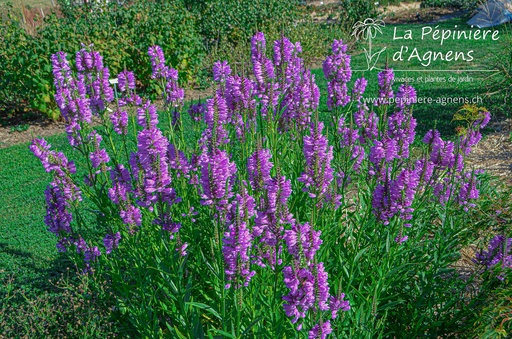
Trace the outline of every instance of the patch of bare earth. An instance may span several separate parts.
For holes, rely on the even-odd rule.
[[[482,169],[491,174],[502,179],[505,184],[512,185],[512,142],[511,138],[512,126],[512,119],[505,120],[491,123],[491,127],[495,131],[488,135],[475,146],[467,159],[469,166],[476,169]]]
[[[398,5],[391,5],[379,8],[382,18],[386,24],[420,23],[424,23],[435,22],[447,17],[457,16],[461,13],[459,10],[448,8],[421,8],[420,6],[421,2],[413,2],[409,3],[401,3]]]

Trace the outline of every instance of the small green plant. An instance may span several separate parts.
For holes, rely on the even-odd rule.
[[[12,126],[11,127],[9,131],[11,133],[18,132],[22,132],[28,130],[29,126],[29,124],[22,124],[18,125]]]

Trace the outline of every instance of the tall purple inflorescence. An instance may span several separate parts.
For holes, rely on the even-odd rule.
[[[121,92],[127,92],[130,90],[134,90],[135,88],[135,76],[133,72],[124,70],[126,71],[124,71],[118,74],[118,81],[119,87]]]
[[[307,191],[310,197],[319,199],[323,198],[329,186],[333,179],[333,170],[331,166],[331,162],[333,158],[333,147],[328,145],[327,138],[322,133],[323,127],[324,127],[322,122],[318,122],[318,123],[310,127],[310,135],[304,137],[304,154],[306,161],[306,169],[298,179],[301,182],[305,184],[304,190]]]
[[[204,120],[208,128],[203,131],[203,135],[199,141],[202,149],[211,153],[219,149],[219,147],[228,143],[229,143],[228,133],[226,127],[228,116],[228,111],[225,98],[217,91],[212,98],[207,100],[206,105],[206,109],[204,117]]]
[[[409,169],[405,168],[397,175],[396,179],[391,179],[388,172],[385,178],[380,180],[373,193],[372,204],[372,210],[374,214],[384,225],[388,225],[393,217],[397,215],[407,223],[412,219],[412,214],[414,210],[412,206],[420,181],[420,174],[418,169]],[[403,242],[408,238],[398,235],[397,242]],[[405,225],[410,227],[410,224]]]
[[[272,156],[269,149],[257,149],[248,159],[247,164],[248,176],[251,186],[254,191],[261,191],[265,186],[271,179],[270,173],[273,166],[273,164],[270,160]]]
[[[333,54],[327,57],[323,64],[323,73],[328,82],[327,86],[328,94],[327,106],[331,110],[341,106],[342,107],[346,105],[350,102],[350,97],[348,90],[347,83],[350,81],[352,74],[350,63],[350,57],[347,53],[347,45],[341,40],[334,40],[332,47]]]
[[[256,89],[257,95],[260,99],[260,111],[262,116],[270,119],[274,117],[276,106],[277,108],[279,97],[279,84],[275,82],[276,78],[275,70],[273,62],[268,58],[266,56],[266,42],[264,34],[259,31],[251,40],[251,58],[253,65],[253,71],[257,84]]]
[[[68,243],[68,238],[74,236],[71,228],[72,216],[70,209],[72,204],[82,200],[80,189],[75,184],[71,175],[76,173],[76,168],[73,162],[68,161],[64,154],[60,152],[50,151],[50,145],[43,139],[35,139],[30,146],[30,149],[35,156],[40,159],[46,172],[53,172],[53,180],[48,186],[45,193],[47,208],[46,216],[44,220],[50,231],[56,235],[59,239],[57,246],[60,251],[65,251]]]
[[[392,88],[394,81],[394,73],[392,69],[387,68],[379,73],[378,76],[378,83],[379,87],[378,98],[375,102],[375,105],[378,106],[390,103],[390,99],[394,97],[394,93]]]
[[[160,81],[164,88],[163,89],[162,94],[167,110],[171,112],[172,116],[172,125],[176,127],[180,119],[180,114],[179,112],[184,103],[184,89],[179,86],[178,79],[178,71],[175,69],[165,65],[165,59],[163,51],[161,47],[157,45],[149,47],[148,54],[150,56],[152,68],[152,78]]]
[[[396,140],[398,149],[397,150],[397,157],[405,159],[409,158],[409,152],[410,146],[414,141],[416,124],[416,120],[413,116],[408,106],[416,102],[416,95],[415,91],[411,86],[401,85],[398,93],[397,94],[397,105],[400,109],[392,114],[388,119],[388,128],[387,133],[389,138]]]
[[[235,283],[235,288],[240,288],[242,285],[247,286],[254,275],[255,271],[250,269],[250,255],[252,244],[252,235],[248,225],[250,218],[256,214],[254,198],[247,193],[246,183],[242,182],[241,193],[236,195],[236,203],[232,205],[232,217],[228,224],[227,231],[223,239],[223,253],[226,264],[225,272],[227,277],[228,283],[225,287],[227,288],[231,287],[232,283]]]
[[[201,170],[201,176],[200,181],[202,189],[201,198],[201,205],[212,205],[220,212],[225,214],[229,209],[229,199],[234,195],[232,190],[233,186],[234,176],[237,170],[236,165],[230,161],[229,156],[224,150],[216,150],[211,153],[202,155],[200,162]]]
[[[348,311],[350,308],[348,301],[343,300],[344,296],[342,293],[337,299],[329,294],[328,275],[322,262],[316,263],[315,256],[323,241],[320,238],[321,232],[313,229],[308,223],[300,224],[293,221],[291,230],[285,231],[284,238],[286,242],[288,251],[293,258],[292,265],[284,267],[283,272],[285,285],[291,291],[281,299],[286,302],[283,307],[287,316],[291,318],[292,323],[297,323],[300,319],[304,319],[309,311],[317,313],[324,311],[330,311],[332,319],[336,318],[339,310]],[[323,327],[324,322],[313,326],[309,333],[310,337],[315,338],[321,333],[328,334],[328,329]],[[302,324],[298,324],[297,330],[302,330]]]
[[[259,241],[258,245],[257,264],[263,267],[269,266],[275,270],[282,262],[281,256],[282,248],[281,242],[283,238],[284,225],[293,223],[293,216],[289,211],[287,202],[292,192],[291,185],[291,181],[282,176],[275,178],[270,178],[265,184],[265,195],[259,204],[252,235]]]
[[[152,78],[155,79],[163,78],[167,78],[168,69],[165,63],[165,57],[163,51],[161,47],[156,45],[157,46],[151,46],[148,50],[148,54],[150,57],[152,69]]]

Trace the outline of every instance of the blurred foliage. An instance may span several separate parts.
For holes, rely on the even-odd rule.
[[[449,8],[458,8],[466,10],[473,10],[483,1],[479,0],[424,0],[420,3],[422,8],[432,7]]]

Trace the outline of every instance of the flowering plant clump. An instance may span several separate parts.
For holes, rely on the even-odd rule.
[[[453,222],[474,206],[478,193],[478,173],[465,167],[464,159],[480,138],[480,130],[489,122],[489,112],[475,113],[458,141],[446,141],[433,129],[423,138],[423,153],[412,158],[411,146],[416,139],[416,121],[411,112],[417,95],[413,87],[401,84],[395,95],[393,70],[387,69],[378,75],[379,100],[369,108],[362,99],[369,80],[360,77],[349,91],[352,73],[346,44],[336,40],[322,68],[327,82],[327,102],[332,121],[321,121],[319,111],[321,99],[314,73],[304,67],[300,45],[283,37],[273,43],[273,53],[268,52],[264,33],[257,33],[252,40],[252,74],[246,70],[236,75],[227,62],[215,62],[212,72],[216,85],[212,98],[192,104],[184,116],[184,91],[178,86],[178,72],[167,65],[160,46],[149,47],[153,78],[162,89],[163,115],[154,104],[136,94],[135,74],[126,70],[118,75],[119,92],[113,90],[100,54],[86,45],[76,54],[76,68],[62,51],[52,56],[57,101],[65,120],[68,138],[78,157],[73,162],[42,139],[35,139],[30,148],[53,178],[45,193],[47,206],[46,225],[58,238],[58,250],[66,252],[83,267],[83,274],[95,274],[110,282],[122,317],[143,337],[199,338],[216,336],[277,338],[292,337],[325,338],[329,335],[356,337],[365,332],[373,337],[388,333],[391,324],[399,324],[406,298],[396,293],[409,293],[413,279],[406,278],[417,268],[436,274],[450,263],[407,269],[419,254],[418,244],[436,242],[436,227],[454,238],[458,231]],[[439,248],[442,259],[454,246]],[[102,122],[98,128],[91,126],[93,118]],[[388,98],[399,98],[393,107]]]

